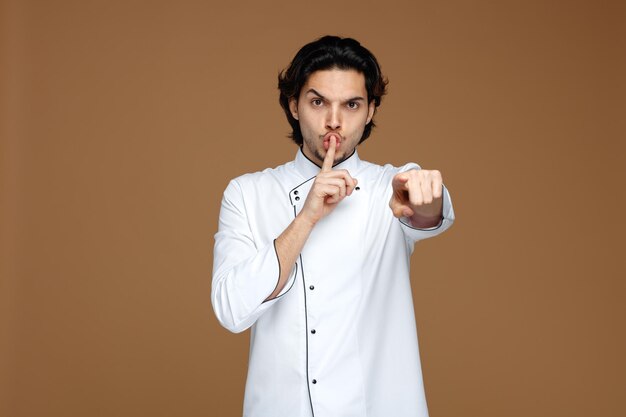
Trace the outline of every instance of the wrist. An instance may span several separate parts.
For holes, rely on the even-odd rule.
[[[313,228],[317,222],[317,221],[312,219],[303,212],[302,211],[295,217],[294,222],[304,228],[309,229],[313,229]]]
[[[438,226],[441,222],[444,216],[440,215],[430,216],[426,217],[415,214],[409,218],[411,225],[416,228],[428,228]]]

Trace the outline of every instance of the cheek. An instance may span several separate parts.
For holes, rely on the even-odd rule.
[[[351,126],[355,129],[359,129],[360,127],[365,125],[367,121],[368,115],[367,111],[358,111],[360,112],[349,114],[347,115],[345,119],[349,121]]]
[[[365,114],[361,114],[355,115],[355,116],[352,121],[353,122],[352,126],[354,131],[363,131],[367,122],[367,117],[368,117],[367,113],[363,113]]]
[[[308,142],[314,142],[318,134],[318,129],[314,123],[312,123],[311,119],[306,117],[300,117],[299,123],[300,129],[304,139]]]
[[[300,114],[300,118],[301,122],[311,125],[315,125],[319,120],[321,116],[320,117],[320,112],[317,112],[311,109],[306,108],[302,110]]]
[[[320,121],[318,117],[314,114],[306,113],[301,114],[300,121],[299,119],[301,129],[309,131],[315,131],[319,129]]]

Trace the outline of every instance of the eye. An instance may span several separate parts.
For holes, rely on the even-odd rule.
[[[359,107],[359,103],[352,101],[350,102],[348,102],[347,105],[349,109],[358,109]]]
[[[313,99],[311,102],[313,105],[314,106],[318,107],[322,105],[323,103],[322,99],[318,99],[320,98],[316,99]]]

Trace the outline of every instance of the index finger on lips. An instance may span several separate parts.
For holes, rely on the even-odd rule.
[[[323,164],[321,170],[323,172],[327,172],[332,170],[334,160],[336,145],[336,139],[334,135],[331,135],[329,141],[329,147],[324,159]]]

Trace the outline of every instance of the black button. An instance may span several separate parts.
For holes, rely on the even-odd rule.
[[[359,191],[357,190],[360,190],[360,188],[361,187],[357,186],[356,185],[355,190]]]
[[[294,195],[299,195],[297,194],[299,193],[297,189],[295,192],[294,190]]]
[[[297,201],[301,200],[299,199],[301,198],[296,196],[295,199]]]
[[[311,331],[312,334],[315,334],[316,332],[315,328],[314,330],[313,328]]]
[[[315,287],[312,285],[308,288],[310,288],[310,290],[314,290]]]
[[[316,384],[317,382],[316,378],[315,380],[314,378],[312,381],[313,384]]]

